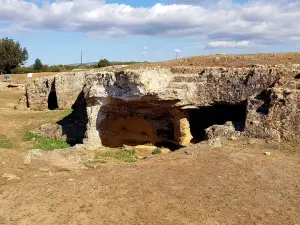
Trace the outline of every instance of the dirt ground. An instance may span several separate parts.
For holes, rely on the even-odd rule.
[[[286,64],[300,64],[300,53],[296,52],[294,53],[281,53],[271,54],[273,53],[265,54],[253,54],[235,55],[227,54],[213,55],[197,56],[184,58],[160,63],[161,65],[172,66],[193,66],[206,67],[204,66],[211,67],[246,67],[251,66],[255,64],[269,65]]]
[[[25,132],[37,128],[42,124],[49,122],[55,122],[61,119],[66,115],[66,111],[62,110],[48,111],[42,111],[20,110],[15,110],[14,107],[18,102],[18,101],[24,94],[24,90],[19,90],[16,88],[9,89],[0,91],[0,139],[4,140],[12,144],[15,148],[23,150],[24,146],[29,147],[28,143],[24,142],[23,137]]]
[[[274,53],[262,54],[252,54],[234,55],[228,54],[208,55],[196,56],[181,58],[163,62],[151,63],[141,63],[143,64],[127,67],[129,68],[144,67],[153,66],[172,67],[181,66],[204,67],[249,67],[255,64],[269,65],[286,64],[300,64],[300,52],[294,52],[292,53],[280,53],[272,54]]]
[[[191,149],[185,149],[164,155],[154,156],[136,163],[122,164],[103,164],[94,169],[74,169],[64,165],[52,165],[44,161],[23,165],[24,154],[13,150],[0,150],[0,158],[3,163],[0,168],[0,174],[11,173],[21,178],[9,181],[5,178],[0,178],[0,224],[101,224],[231,224],[300,224],[300,162],[299,153],[292,152],[261,145],[243,145],[239,143],[227,143],[223,148],[211,148],[201,146]],[[263,151],[271,151],[271,156],[264,155]]]
[[[43,72],[39,73],[34,73],[32,78],[27,78],[27,74],[12,74],[11,77],[11,82],[14,83],[23,84],[28,80],[37,78],[42,77],[55,75],[57,73],[55,72]],[[0,76],[0,81],[4,81],[4,80],[3,76]]]
[[[28,160],[30,144],[23,140],[22,135],[27,131],[47,122],[54,122],[65,116],[65,111],[52,111],[38,112],[27,110],[14,110],[13,106],[24,92],[16,89],[0,91],[0,139],[13,143],[9,149],[0,149],[0,224],[19,225],[51,224],[55,225],[115,224],[161,224],[165,225],[204,224],[210,225],[235,224],[248,224],[293,225],[300,224],[300,158],[299,143],[266,143],[258,140],[244,141],[227,141],[222,143],[222,147],[212,148],[203,144],[166,154],[151,156],[133,163],[112,163],[100,164],[93,168],[83,166],[83,159],[89,155],[91,150],[73,149],[69,151],[57,151],[38,154]],[[268,151],[272,155],[264,155]]]

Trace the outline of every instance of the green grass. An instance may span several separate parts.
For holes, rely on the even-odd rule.
[[[31,132],[25,132],[24,136],[25,140],[31,142],[33,146],[33,148],[48,151],[65,148],[69,147],[69,145],[66,141],[62,140],[61,140],[46,138],[42,136],[35,134]]]
[[[0,139],[0,148],[8,149],[12,149],[14,147],[13,143],[9,140],[5,139]]]
[[[63,110],[62,111],[62,116],[61,114],[62,119],[67,116],[71,114],[73,110],[71,109],[65,109]]]
[[[98,153],[95,158],[94,160],[99,160],[99,162],[103,163],[103,159],[107,158],[116,159],[120,161],[122,161],[128,163],[136,162],[136,155],[134,150],[110,150],[112,151],[107,151]]]
[[[161,149],[159,148],[155,148],[157,149],[153,150],[152,155],[157,155],[162,153]]]

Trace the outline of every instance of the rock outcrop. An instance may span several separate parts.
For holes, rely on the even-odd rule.
[[[206,129],[205,130],[206,135],[206,139],[210,139],[221,138],[230,139],[235,138],[240,135],[239,134],[238,130],[237,132],[231,121],[229,121],[224,124],[224,125],[215,125],[211,126]]]
[[[86,71],[84,72],[60,73],[59,75],[40,78],[33,80],[27,81],[26,88],[27,104],[30,108],[34,110],[59,109],[64,109],[71,108],[76,101],[80,93],[82,92],[85,80]]]
[[[55,139],[65,139],[67,138],[63,136],[63,130],[61,125],[57,124],[48,123],[40,126],[40,128],[35,132],[38,134],[48,138]]]
[[[299,65],[283,66],[264,66],[259,65],[247,68],[170,68],[152,68],[133,70],[126,70],[117,72],[91,71],[64,73],[59,74],[54,77],[38,79],[30,82],[26,85],[27,104],[30,108],[41,110],[55,108],[70,108],[76,101],[85,101],[77,106],[78,115],[86,114],[86,119],[80,119],[86,128],[84,139],[84,144],[99,145],[118,147],[124,145],[137,145],[147,143],[153,143],[163,145],[187,146],[192,143],[211,138],[229,138],[237,132],[241,132],[252,137],[291,140],[298,140],[300,131],[298,105],[300,83],[297,79],[300,69]]]
[[[249,136],[270,139],[279,141],[282,139],[289,141],[298,140],[300,136],[299,134],[300,128],[300,82],[294,79],[281,78],[276,84],[259,95],[249,98],[248,105],[246,127],[245,131]]]

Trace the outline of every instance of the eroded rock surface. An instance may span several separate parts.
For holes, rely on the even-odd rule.
[[[85,80],[85,76],[86,72],[74,72],[72,73],[61,73],[55,76],[44,77],[33,80],[28,81],[26,85],[27,104],[30,108],[34,110],[59,109],[64,109],[71,108],[76,101],[81,92],[82,92]]]
[[[27,84],[27,105],[33,109],[71,108],[78,100],[84,103],[77,105],[77,116],[85,114],[84,118],[76,126],[86,126],[84,143],[99,146],[118,147],[124,145],[136,145],[148,143],[167,145],[187,146],[192,143],[207,139],[224,138],[230,138],[240,132],[254,138],[268,138],[278,140],[297,140],[300,132],[298,105],[300,83],[297,77],[300,73],[299,65],[282,66],[266,66],[258,65],[245,68],[214,68],[178,67],[169,69],[163,68],[152,68],[114,72],[96,71],[85,71],[59,74],[53,77],[34,80]]]
[[[231,139],[231,138],[239,136],[239,133],[233,125],[232,122],[227,122],[223,125],[214,125],[206,129],[205,130],[206,135],[206,139],[211,139],[220,138]]]
[[[245,132],[250,136],[275,140],[279,141],[282,139],[289,141],[298,140],[300,136],[299,134],[300,128],[300,88],[299,90],[300,84],[298,80],[294,79],[281,78],[278,83],[261,94],[253,97],[248,100],[248,108],[246,126]]]
[[[47,123],[40,126],[40,128],[35,132],[45,137],[55,139],[59,139],[63,138],[63,131],[62,126],[58,124]],[[66,138],[66,137],[64,138],[65,140]]]

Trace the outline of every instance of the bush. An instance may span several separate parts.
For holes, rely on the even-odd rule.
[[[98,66],[99,68],[104,67],[110,66],[112,64],[106,59],[102,59],[98,62]]]
[[[32,66],[28,66],[30,67],[18,67],[12,70],[12,73],[15,74],[21,74],[32,73],[36,72]]]
[[[157,149],[153,150],[152,155],[157,155],[162,153],[161,149],[159,148],[155,148]]]
[[[50,69],[50,72],[61,72],[62,70],[62,68],[58,66],[52,66],[48,69]]]
[[[72,71],[72,70],[77,68],[79,66],[65,65],[64,64],[64,69],[67,71]]]
[[[41,70],[41,71],[45,72],[49,72],[49,66],[45,64],[44,64]]]

